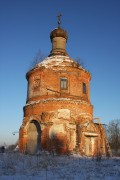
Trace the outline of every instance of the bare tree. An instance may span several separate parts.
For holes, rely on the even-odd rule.
[[[85,68],[84,63],[81,59],[82,58],[77,57],[76,59],[75,57],[75,61],[78,65],[79,66],[83,66],[81,67]]]
[[[35,67],[35,65],[36,65],[41,62],[41,61],[45,59],[46,56],[39,50],[41,49],[39,49],[32,61],[30,69]]]
[[[110,122],[107,129],[108,139],[110,146],[113,151],[115,151],[116,155],[120,149],[120,119],[116,119],[118,120],[114,120],[110,121]]]

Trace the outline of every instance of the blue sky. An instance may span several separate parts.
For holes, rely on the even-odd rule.
[[[100,117],[102,123],[108,124],[111,119],[120,119],[120,0],[76,0],[72,1],[56,0],[44,0],[46,1],[38,0],[0,0],[0,103],[0,144],[12,144],[18,139],[18,132],[14,137],[11,132],[18,131],[23,119],[23,107],[26,103],[27,83],[25,76],[31,65],[34,57],[39,50],[47,56],[51,49],[51,44],[49,36],[52,30],[57,27],[57,20],[56,16],[60,13],[62,13],[61,23],[61,27],[67,30],[68,34],[67,51],[70,57],[74,58],[80,58],[86,69],[90,71],[92,75],[91,86],[91,102],[94,106],[94,117]]]

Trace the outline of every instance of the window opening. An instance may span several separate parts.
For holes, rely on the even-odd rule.
[[[83,83],[83,93],[86,94],[86,85],[87,84]]]
[[[60,87],[62,90],[66,90],[68,88],[67,85],[68,81],[67,83],[67,78],[61,78],[60,81]]]

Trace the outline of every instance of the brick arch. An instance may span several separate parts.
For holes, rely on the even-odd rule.
[[[41,147],[41,134],[42,130],[41,132],[41,127],[38,121],[33,119],[34,120],[29,121],[29,123],[27,123],[27,128],[26,126],[27,134],[26,148],[26,152],[30,154],[34,154],[38,152],[36,151],[39,151]]]
[[[91,122],[91,123],[88,124],[86,128],[87,131],[97,132],[97,130],[95,124]]]

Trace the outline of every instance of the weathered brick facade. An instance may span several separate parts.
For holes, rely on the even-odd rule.
[[[107,145],[103,127],[99,124],[94,123],[93,118],[93,107],[90,101],[90,86],[91,74],[87,71],[80,65],[72,60],[66,52],[66,42],[68,37],[67,32],[59,27],[51,32],[50,36],[52,44],[52,49],[49,56],[46,59],[39,63],[31,70],[26,74],[26,76],[28,83],[28,91],[26,104],[24,107],[24,117],[22,125],[20,128],[19,143],[20,151],[24,153],[25,152],[33,154],[42,149],[47,150],[51,152],[55,151],[62,154],[75,151],[75,150],[82,155],[92,156],[97,155],[100,151],[102,154],[106,154],[106,149]]]

